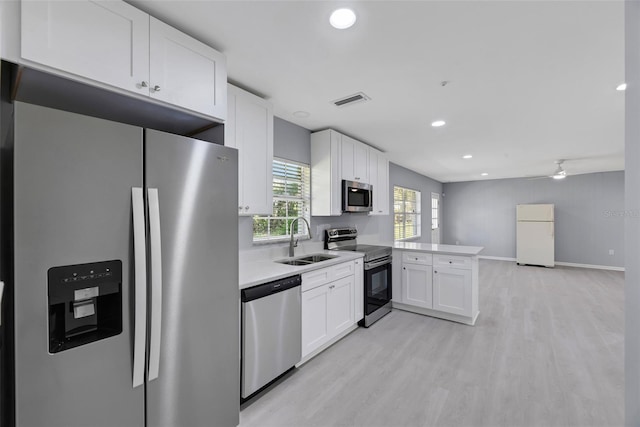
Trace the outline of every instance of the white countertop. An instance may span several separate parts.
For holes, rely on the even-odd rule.
[[[409,250],[423,252],[467,256],[477,256],[485,247],[468,246],[456,245],[438,244],[411,242],[395,242],[391,245],[394,249],[403,250]]]
[[[275,280],[292,276],[363,257],[365,254],[347,251],[323,250],[319,250],[312,253],[315,254],[324,254],[337,255],[337,257],[332,259],[302,266],[294,266],[278,263],[277,260],[285,259],[288,257],[268,258],[260,258],[240,257],[239,280],[239,287],[242,289],[250,287]],[[292,258],[308,255],[307,253],[302,253]]]

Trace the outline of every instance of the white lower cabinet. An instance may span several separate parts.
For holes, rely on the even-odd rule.
[[[349,276],[331,283],[328,286],[329,290],[327,311],[328,315],[329,332],[331,337],[335,336],[342,332],[354,324],[354,276]]]
[[[471,304],[472,300],[471,295],[472,286],[471,285],[471,270],[442,267],[434,267],[433,276],[433,309],[463,316],[472,316]]]
[[[303,359],[333,340],[338,339],[340,335],[354,326],[356,322],[355,313],[356,308],[355,297],[356,293],[355,289],[356,277],[354,273],[354,261],[302,274],[302,355]],[[341,277],[347,266],[351,270],[351,274]],[[321,283],[319,277],[326,277],[327,282]],[[363,260],[359,260],[361,269]]]
[[[327,284],[302,293],[302,357],[306,356],[329,340],[329,324],[328,320],[329,312],[329,305],[328,301],[329,295],[329,288]]]
[[[432,288],[433,284],[432,273],[432,266],[426,265],[403,263],[402,272],[402,284],[403,294],[402,301],[403,303],[426,308],[432,308]]]
[[[394,298],[393,307],[405,310],[473,325],[478,315],[478,260],[476,256],[445,255],[434,253],[411,251],[402,251],[400,256],[395,257],[401,259],[401,274],[397,274],[401,281],[401,298]]]

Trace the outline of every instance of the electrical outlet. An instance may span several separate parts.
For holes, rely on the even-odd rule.
[[[609,255],[614,255],[614,249],[609,249]]]

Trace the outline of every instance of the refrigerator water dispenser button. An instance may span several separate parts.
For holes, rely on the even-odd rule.
[[[74,299],[75,301],[86,300],[91,298],[96,297],[99,295],[99,288],[97,287],[93,287],[91,288],[79,289],[74,291]]]
[[[95,306],[92,300],[87,300],[89,301],[74,302],[74,318],[77,319],[86,317],[91,316],[95,314]]]

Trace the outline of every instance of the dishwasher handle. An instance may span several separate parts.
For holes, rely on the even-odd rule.
[[[301,285],[302,280],[300,275],[290,277],[255,286],[250,288],[244,289],[241,292],[241,301],[244,303],[248,302],[274,294],[296,287]]]

